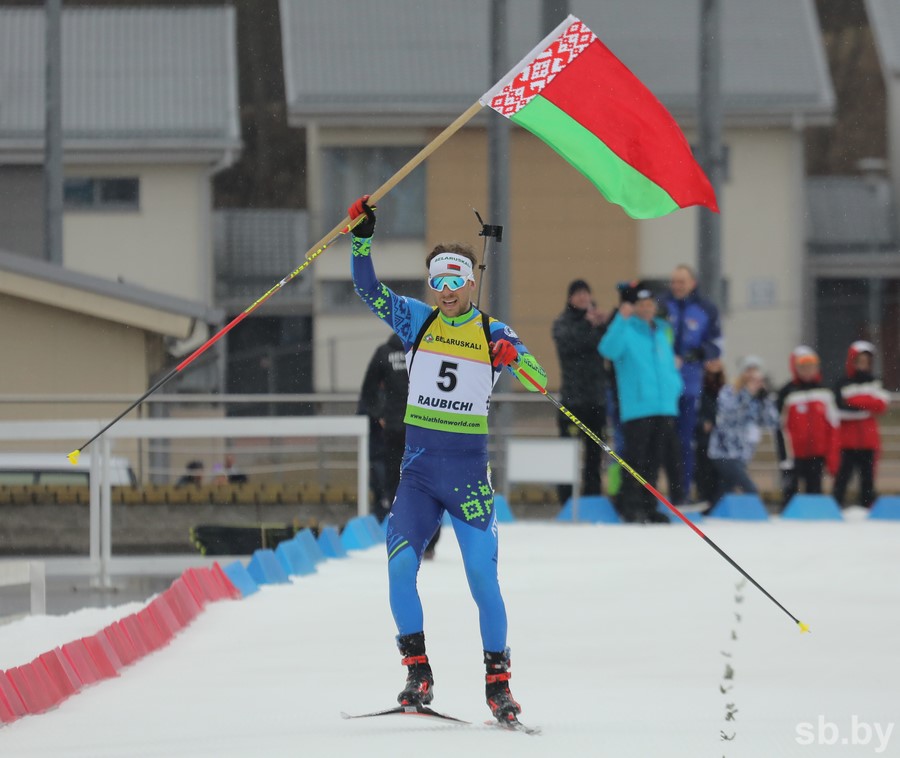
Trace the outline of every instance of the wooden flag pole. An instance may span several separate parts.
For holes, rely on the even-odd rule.
[[[335,240],[365,218],[362,214],[354,223],[348,215],[333,229],[306,253],[304,262],[272,287],[264,294],[161,378],[142,395],[78,448],[67,455],[71,463],[77,464],[80,453],[102,434],[183,370],[210,347],[304,270]],[[374,204],[383,197],[457,131],[483,108],[480,102],[476,102],[470,107],[403,166],[388,180],[370,195],[369,201]]]

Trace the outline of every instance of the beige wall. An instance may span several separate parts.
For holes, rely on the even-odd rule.
[[[121,279],[127,282],[195,301],[211,304],[211,244],[209,230],[211,215],[208,168],[204,166],[138,166],[80,165],[67,167],[66,174],[72,176],[98,177],[103,176],[140,177],[140,208],[138,212],[120,211],[93,212],[87,211],[67,211],[64,215],[64,263],[66,267],[112,280]]]
[[[0,375],[0,395],[110,394],[139,396],[146,390],[148,374],[160,367],[162,339],[138,329],[5,295],[0,295],[0,354],[4,357]],[[105,404],[94,406],[32,403],[12,405],[0,402],[0,419],[110,418],[123,409]]]

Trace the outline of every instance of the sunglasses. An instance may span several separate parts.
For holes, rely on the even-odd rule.
[[[461,276],[453,275],[442,275],[429,278],[428,283],[430,288],[438,292],[442,291],[447,286],[451,291],[455,291],[465,286],[467,279]]]

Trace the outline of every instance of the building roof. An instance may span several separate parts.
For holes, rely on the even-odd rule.
[[[109,280],[64,268],[41,260],[7,252],[0,250],[0,294],[23,298],[67,310],[134,326],[149,331],[184,339],[190,334],[196,321],[217,325],[223,320],[223,313],[202,304],[129,284]]]
[[[885,76],[900,76],[900,4],[895,0],[865,0],[867,13]]]
[[[221,152],[240,148],[237,82],[235,15],[232,7],[139,8],[83,7],[62,10],[62,98],[64,145],[68,155],[81,149],[96,152],[129,152],[212,153],[211,160],[221,160]],[[43,148],[45,71],[44,52],[45,16],[42,8],[0,7],[0,149],[6,154]]]
[[[411,116],[438,122],[463,111],[493,85],[489,75],[489,4],[481,0],[379,0],[378,4],[365,0],[280,0],[288,109],[294,123],[311,119],[347,121],[356,115],[408,123]],[[835,101],[812,0],[722,0],[723,101],[726,123],[803,123],[829,121]],[[695,116],[698,86],[699,3],[694,0],[576,0],[570,4],[572,13],[582,19],[682,122],[690,122]],[[519,0],[509,6],[507,25],[510,68],[542,39],[540,0]]]

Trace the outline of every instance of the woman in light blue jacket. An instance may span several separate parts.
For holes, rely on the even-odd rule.
[[[675,425],[683,383],[677,367],[673,348],[671,328],[665,320],[656,317],[656,302],[650,289],[641,282],[621,290],[622,304],[598,346],[599,352],[615,366],[620,416],[625,444],[624,457],[654,488],[666,448],[677,444]],[[667,522],[668,518],[657,511],[655,498],[631,476],[625,476],[615,504],[623,520],[631,522]]]

